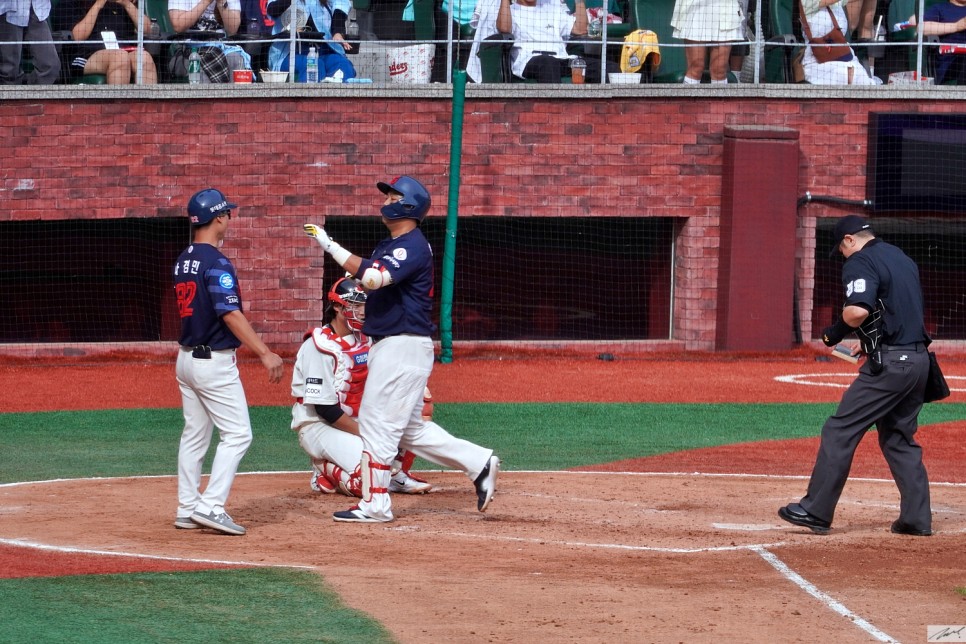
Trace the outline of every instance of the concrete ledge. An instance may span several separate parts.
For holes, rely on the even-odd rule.
[[[854,87],[774,84],[745,84],[685,86],[676,84],[606,85],[470,84],[466,88],[467,99],[546,99],[599,100],[603,98],[648,98],[745,99],[750,98],[810,101],[831,99],[916,101],[945,100],[966,100],[966,91],[956,86],[874,86]],[[215,84],[196,85],[166,84],[149,86],[61,85],[31,87],[23,86],[0,86],[0,101],[49,100],[168,100],[317,98],[321,99],[366,97],[377,98],[410,98],[451,100],[453,91],[452,84],[407,85],[387,83],[359,84],[321,84],[313,87],[302,84],[272,84],[256,83],[251,85]]]

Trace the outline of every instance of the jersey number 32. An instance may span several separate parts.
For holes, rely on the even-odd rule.
[[[176,293],[179,312],[181,318],[189,317],[194,313],[191,305],[196,294],[197,286],[195,282],[176,283]]]

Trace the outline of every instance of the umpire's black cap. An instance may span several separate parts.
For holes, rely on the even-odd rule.
[[[871,224],[867,220],[860,216],[856,215],[848,215],[838,220],[833,230],[832,249],[830,253],[830,257],[834,257],[839,251],[839,246],[846,235],[851,235],[863,231],[867,231],[872,232]]]

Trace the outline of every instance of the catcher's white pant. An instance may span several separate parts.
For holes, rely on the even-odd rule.
[[[301,428],[298,433],[299,443],[305,452],[316,462],[323,460],[332,462],[348,473],[354,472],[359,463],[363,447],[362,438],[322,423],[311,423]]]
[[[189,517],[193,511],[223,513],[238,467],[252,441],[252,432],[247,401],[237,368],[235,352],[231,350],[212,351],[210,360],[193,358],[191,351],[182,348],[177,356],[176,373],[181,394],[185,423],[180,443],[178,459],[178,517]],[[203,459],[209,447],[214,425],[218,426],[220,439],[213,459],[209,481],[203,495],[200,490]]]
[[[392,520],[391,500],[388,489],[391,476],[389,467],[399,448],[411,450],[418,456],[444,466],[463,471],[471,480],[475,479],[486,465],[493,451],[453,436],[436,423],[422,419],[423,395],[434,362],[433,343],[430,337],[400,335],[387,337],[372,346],[368,358],[369,370],[358,419],[364,451],[369,453],[372,465],[367,471],[365,457],[363,461],[363,498],[359,504],[360,510],[369,517]]]

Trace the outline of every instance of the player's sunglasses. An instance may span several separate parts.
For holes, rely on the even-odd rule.
[[[227,215],[230,220],[231,218],[231,212],[230,210],[226,210],[219,214],[218,217],[225,216]]]

